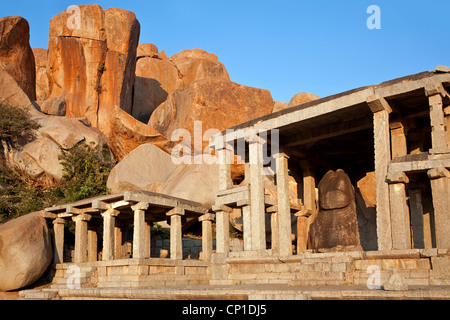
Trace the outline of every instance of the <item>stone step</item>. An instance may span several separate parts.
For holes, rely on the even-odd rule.
[[[74,276],[75,274],[76,273],[65,272],[64,274],[59,274],[57,276],[56,274],[54,278],[63,279],[67,279]],[[81,278],[88,278],[94,276],[94,273],[92,272],[81,272],[77,275]]]
[[[212,300],[216,299],[225,300],[273,300],[285,299],[314,300],[358,300],[377,299],[426,300],[450,300],[450,287],[421,287],[404,291],[369,290],[364,286],[347,285],[343,286],[325,287],[317,285],[309,287],[284,287],[277,285],[245,286],[228,286],[224,285],[217,287],[213,286],[191,287],[126,288],[82,288],[78,290],[61,289],[57,290],[53,289],[29,290],[20,292],[19,297],[24,300],[32,299],[45,300],[55,299],[62,300],[99,300],[103,299],[114,300],[130,299],[141,300]]]
[[[164,281],[181,280],[209,280],[211,277],[208,275],[195,275],[197,274],[183,275],[163,274],[161,275],[119,275],[99,276],[98,279],[99,282],[105,282],[112,281],[116,282],[123,281],[153,281],[160,280]]]
[[[297,271],[294,275],[292,280],[288,285],[295,286],[306,286],[329,285],[343,285],[351,282],[351,279],[346,279],[346,272],[326,271]]]
[[[111,281],[99,282],[96,287],[101,288],[147,288],[170,287],[186,286],[201,285],[209,285],[210,280],[190,279],[175,279],[171,280],[167,280],[137,281]]]
[[[345,279],[345,272],[329,271],[296,271],[293,277],[293,280],[316,280],[314,279],[323,280],[338,280]]]
[[[228,279],[233,280],[259,280],[262,282],[268,282],[265,280],[280,280],[289,281],[293,279],[293,274],[291,273],[286,272],[284,273],[263,273],[265,274],[256,273],[250,274],[252,273],[238,274],[230,274],[228,275]]]
[[[71,282],[73,283],[75,281],[69,281],[69,279],[67,278],[56,278],[58,279],[53,279],[52,284],[68,284],[66,283]],[[97,282],[97,279],[91,279],[90,277],[81,277],[80,276],[79,281],[81,284],[93,282],[93,280],[95,280],[94,282]]]
[[[51,291],[47,290],[26,290],[28,291],[23,291],[19,292],[19,298],[22,300],[51,300],[55,298],[59,292],[56,290]]]

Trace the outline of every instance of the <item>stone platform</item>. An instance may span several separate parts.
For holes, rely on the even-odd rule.
[[[212,261],[159,259],[130,259],[90,262],[75,264],[68,263],[56,265],[54,277],[51,285],[45,288],[23,291],[18,295],[23,299],[69,299],[90,299],[185,300],[229,300],[262,300],[287,299],[291,300],[342,299],[450,299],[450,259],[449,250],[439,249],[416,249],[412,250],[382,251],[365,252],[361,251],[316,253],[307,252],[285,258],[272,256],[267,252],[246,252],[230,253],[230,257],[225,258],[219,254],[212,254]],[[401,287],[385,290],[386,284],[395,273],[402,278]],[[369,289],[368,284],[379,286],[375,289]]]

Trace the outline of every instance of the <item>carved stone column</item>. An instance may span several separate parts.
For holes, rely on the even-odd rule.
[[[450,173],[448,169],[444,168],[435,168],[428,171],[428,176],[430,179],[433,201],[435,224],[436,240],[438,248],[446,249],[450,249]]]
[[[88,262],[88,222],[91,218],[91,216],[86,214],[80,214],[71,218],[75,223],[75,247],[74,262],[77,263]]]
[[[170,216],[170,258],[174,260],[183,260],[182,237],[182,222],[181,218],[185,215],[185,211],[180,208],[174,208],[165,215]]]
[[[148,203],[143,203],[141,202],[131,207],[134,212],[134,218],[133,241],[133,259],[140,259],[145,258],[145,211],[148,209],[149,205]]]
[[[289,173],[288,162],[289,156],[285,153],[280,153],[275,156],[277,163],[277,171],[276,175],[277,187],[278,224],[278,238],[279,252],[280,256],[288,256],[292,255],[292,240],[291,215],[289,195]]]
[[[212,221],[214,220],[215,216],[214,214],[206,214],[199,217],[199,221],[202,222],[202,257],[204,261],[210,261],[211,259],[212,251],[213,247],[212,230]]]
[[[226,256],[228,256],[229,250],[229,219],[232,209],[224,205],[218,206],[213,206],[213,210],[216,214],[216,252],[224,254]]]
[[[53,220],[53,224],[54,250],[54,263],[57,264],[63,263],[64,245],[64,230],[65,220],[61,218],[56,218],[58,219]]]
[[[407,204],[405,184],[409,183],[409,180],[405,173],[401,172],[397,173],[389,173],[387,176],[387,180],[389,184],[391,221],[392,231],[392,239],[393,249],[411,249],[410,217],[409,212],[409,208]]]
[[[102,260],[107,261],[114,260],[115,238],[114,234],[115,222],[117,216],[120,212],[113,209],[109,209],[102,213],[103,221],[103,247]]]
[[[249,146],[250,172],[250,197],[252,233],[252,250],[263,251],[266,249],[265,226],[265,201],[263,173],[262,154],[262,147],[260,139],[257,135],[248,137]]]

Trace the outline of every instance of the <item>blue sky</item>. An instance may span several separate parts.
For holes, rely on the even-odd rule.
[[[47,48],[49,20],[72,5],[98,3],[105,9],[113,6],[133,11],[141,23],[141,43],[154,43],[169,56],[186,49],[200,48],[217,55],[225,65],[233,81],[241,84],[270,90],[274,99],[288,102],[295,93],[306,91],[323,97],[362,86],[374,84],[415,73],[434,69],[439,64],[450,66],[450,48],[448,16],[450,0],[411,1],[399,0],[307,0],[278,1],[254,0],[202,0],[142,1],[132,0],[88,1],[64,0],[34,1],[1,1],[0,16],[18,15],[28,19],[31,29],[31,47]],[[365,24],[370,15],[366,12],[369,5],[378,5],[381,10],[381,30],[369,30]]]

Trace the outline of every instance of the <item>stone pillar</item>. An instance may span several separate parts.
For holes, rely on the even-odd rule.
[[[145,222],[145,258],[150,258],[151,256],[151,221],[147,220]]]
[[[98,260],[98,252],[97,247],[98,241],[97,230],[92,226],[88,226],[88,261],[90,262],[94,262]]]
[[[243,237],[244,251],[248,251],[252,250],[252,234],[251,229],[252,231],[251,224],[251,208],[248,203],[247,201],[246,203],[241,206],[242,217],[243,221]]]
[[[134,212],[134,217],[133,240],[133,259],[140,259],[145,258],[145,211],[148,209],[149,205],[148,203],[143,203],[141,202],[131,207]]]
[[[265,201],[264,182],[262,158],[262,147],[260,139],[256,134],[252,136],[248,137],[249,146],[250,172],[250,204],[251,208],[252,240],[252,250],[263,251],[266,249],[265,229]]]
[[[288,256],[292,255],[292,240],[291,215],[289,193],[289,176],[288,161],[289,157],[284,153],[280,153],[276,156],[275,154],[277,171],[276,175],[277,191],[278,222],[279,252],[280,256]]]
[[[409,183],[409,179],[403,171],[398,173],[388,173],[387,178],[389,185],[391,221],[392,233],[392,248],[398,250],[407,249],[411,249],[410,219],[406,196],[405,184]]]
[[[199,217],[199,221],[202,222],[202,259],[205,261],[210,261],[211,259],[212,251],[213,247],[212,234],[212,221],[214,220],[215,216],[214,214],[206,214]]]
[[[75,245],[74,262],[77,263],[88,262],[88,222],[91,218],[91,216],[86,214],[80,214],[71,218],[75,223]]]
[[[114,229],[114,258],[116,259],[120,259],[124,258],[124,254],[123,235],[123,231],[124,227],[121,221],[117,219],[116,218]]]
[[[314,221],[315,217],[317,216],[316,193],[316,189],[315,176],[310,164],[308,161],[301,161],[300,163],[303,174],[303,194],[304,210],[300,213],[295,215],[298,217],[297,222],[297,254],[299,254],[307,249],[308,240],[310,224],[310,221]],[[312,217],[308,219],[311,215]]]
[[[436,238],[436,243],[438,248],[446,249],[450,249],[450,177],[450,173],[448,169],[444,168],[435,168],[428,171],[428,178],[429,176],[432,191]]]
[[[55,264],[59,264],[64,262],[63,258],[64,250],[64,230],[65,220],[60,218],[58,218],[53,221],[54,250],[53,255],[54,253],[54,257],[53,259]]]
[[[444,112],[445,120],[444,118],[446,136],[447,143],[447,147],[450,148],[450,106],[446,106],[448,107],[444,108]]]
[[[184,209],[178,208],[174,208],[165,215],[170,216],[170,258],[174,260],[183,260],[182,237],[182,222],[181,218],[185,215]]]
[[[252,249],[252,220],[251,215],[250,198],[244,202],[240,203],[241,207],[243,222],[243,233],[244,251],[251,251]],[[246,162],[245,167],[245,176],[247,181],[250,181],[250,164]]]
[[[308,236],[308,227],[309,229],[308,217],[304,215],[299,215],[297,219],[297,254],[299,254],[307,250]]]
[[[267,209],[267,213],[270,214],[271,230],[271,245],[272,255],[280,255],[280,246],[279,225],[279,215],[278,208],[275,204],[275,206],[270,207]]]
[[[449,151],[445,129],[445,123],[443,105],[442,96],[440,92],[434,88],[431,89],[427,88],[426,91],[429,100],[430,108],[430,118],[432,130],[431,134],[432,140],[432,150],[430,150],[430,153],[445,153]]]
[[[212,210],[216,213],[216,253],[221,253],[227,256],[229,252],[229,225],[230,221],[229,219],[232,209],[224,205],[218,206],[213,206]]]
[[[103,221],[103,245],[102,260],[107,261],[114,260],[115,238],[114,234],[115,222],[117,215],[121,212],[111,209],[109,209],[102,213]]]
[[[392,240],[391,223],[389,197],[389,186],[386,179],[389,164],[391,159],[390,148],[389,113],[384,109],[373,114],[374,120],[374,137],[375,159],[375,172],[376,194],[376,199],[377,203],[376,208],[377,215],[376,219],[377,233],[378,250],[392,250]]]
[[[407,143],[404,127],[401,123],[397,122],[390,124],[391,144],[392,159],[393,158],[403,156],[408,154]]]
[[[225,142],[225,136],[223,139],[221,145],[216,146],[216,151],[218,155],[219,165],[219,191],[229,190],[233,186],[233,182],[231,176],[231,165],[234,161],[234,157],[233,148]]]
[[[411,228],[412,236],[413,248],[417,249],[421,249],[425,248],[424,223],[424,215],[422,201],[422,189],[409,189],[409,203],[411,219]]]
[[[307,161],[300,161],[303,174],[303,197],[305,209],[309,211],[314,217],[317,213],[316,202],[316,186],[314,173],[309,162]]]

